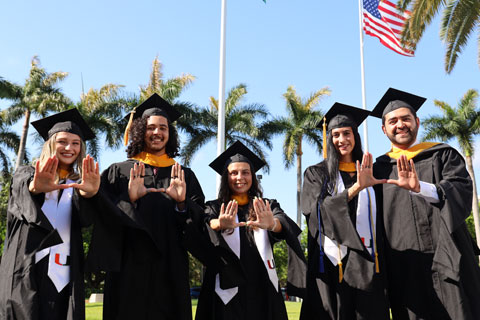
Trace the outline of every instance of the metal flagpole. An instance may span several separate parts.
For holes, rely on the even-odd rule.
[[[359,20],[360,42],[360,46],[361,68],[361,74],[362,96],[362,107],[366,110],[366,103],[365,80],[364,62],[363,45],[363,5],[362,0],[359,0]],[[363,122],[364,136],[364,141],[363,145],[366,152],[370,151],[369,150],[368,139],[368,126],[367,124],[368,118]]]
[[[218,117],[218,124],[217,147],[217,156],[221,154],[225,149],[225,62],[226,50],[225,46],[226,38],[226,12],[227,0],[222,0],[221,11],[221,23],[220,46],[220,55],[219,78],[219,84]],[[216,187],[218,193],[220,185],[221,177],[217,176]]]

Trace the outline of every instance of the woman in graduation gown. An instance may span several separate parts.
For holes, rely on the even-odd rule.
[[[7,230],[0,270],[0,319],[57,320],[70,320],[85,319],[85,299],[83,269],[83,243],[81,233],[81,228],[89,225],[93,214],[90,199],[97,194],[100,183],[99,167],[89,155],[85,156],[85,141],[95,136],[76,109],[75,108],[31,123],[46,141],[39,159],[33,166],[23,166],[17,169],[11,183],[7,215]]]
[[[265,163],[241,143],[237,141],[209,165],[222,176],[218,199],[206,202],[207,223],[210,239],[218,247],[236,256],[240,272],[236,274],[219,274],[215,271],[207,268],[198,303],[195,320],[205,319],[220,320],[253,320],[257,319],[270,320],[288,319],[275,268],[273,257],[273,243],[285,239],[288,245],[295,250],[298,259],[305,261],[297,238],[301,231],[295,223],[285,214],[276,200],[264,198],[255,174]]]
[[[372,170],[372,154],[362,152],[358,127],[368,115],[369,111],[337,103],[335,103],[325,116],[328,126],[324,120],[324,147],[325,160],[318,164],[310,167],[305,170],[301,202],[303,212],[306,217],[308,226],[308,254],[307,293],[302,305],[300,320],[317,319],[389,319],[388,306],[385,291],[384,277],[385,271],[381,262],[381,224],[377,224],[375,194],[371,186],[386,181],[373,179]]]

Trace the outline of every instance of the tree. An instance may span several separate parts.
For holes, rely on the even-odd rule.
[[[446,44],[445,61],[445,69],[448,74],[453,70],[459,55],[467,43],[468,39],[472,33],[477,28],[480,21],[480,1],[462,0],[399,0],[397,4],[401,10],[411,10],[411,15],[405,25],[402,35],[402,43],[411,45],[415,48],[423,35],[427,25],[429,25],[442,6],[443,7],[441,24],[440,29],[440,38]],[[479,43],[479,57],[480,55],[480,41]]]
[[[162,71],[163,67],[162,63],[158,60],[158,56],[153,60],[152,67],[152,71],[150,77],[149,84],[146,86],[140,86],[140,101],[144,101],[154,93],[159,94],[162,98],[171,103],[174,103],[174,100],[178,98],[183,91],[195,80],[195,76],[188,74],[183,74],[180,76],[176,77],[166,80],[163,79],[164,76]]]
[[[120,96],[120,90],[123,86],[122,85],[106,84],[98,90],[90,89],[86,94],[82,94],[80,102],[76,106],[89,126],[96,133],[96,138],[88,141],[88,151],[91,156],[98,159],[100,154],[101,137],[104,137],[106,147],[114,150],[121,146],[123,142],[123,134],[125,125],[123,118],[126,109],[136,104],[137,98],[128,98]]]
[[[300,200],[302,184],[302,160],[303,150],[302,146],[304,137],[310,144],[316,147],[319,153],[322,148],[322,130],[317,127],[323,118],[323,112],[315,110],[322,97],[330,94],[330,90],[326,87],[314,92],[307,99],[302,99],[297,93],[293,86],[289,86],[284,96],[288,113],[288,117],[280,117],[269,122],[266,126],[269,132],[276,134],[284,134],[283,152],[285,168],[290,168],[296,160],[297,168],[297,223],[301,228],[301,200]]]
[[[272,148],[269,130],[263,126],[265,123],[259,123],[259,121],[265,119],[269,114],[264,105],[255,103],[245,105],[241,105],[241,103],[247,93],[247,88],[245,84],[240,84],[231,89],[228,94],[225,103],[225,136],[226,144],[229,145],[238,140],[247,146],[262,159],[265,161],[266,158],[261,145],[263,145],[270,149]],[[181,156],[185,165],[189,165],[197,151],[207,143],[217,138],[218,116],[218,101],[214,97],[210,97],[210,107],[199,108],[197,107],[192,107],[183,121],[178,123],[178,126],[184,130],[188,136],[186,143],[182,150]],[[268,171],[268,163],[264,170]]]
[[[478,96],[478,92],[473,89],[469,89],[461,99],[457,108],[453,108],[445,102],[434,99],[434,104],[441,109],[443,113],[443,117],[437,116],[432,116],[426,119],[422,120],[425,130],[422,140],[426,140],[439,139],[445,142],[455,137],[466,160],[467,167],[473,182],[473,200],[472,207],[477,243],[480,247],[480,226],[478,201],[475,176],[473,168],[472,159],[474,152],[474,136],[480,133],[480,111],[476,107]]]
[[[57,111],[69,105],[70,102],[56,85],[65,78],[68,74],[64,72],[47,73],[44,69],[40,67],[40,62],[37,56],[33,56],[31,63],[31,68],[29,76],[23,87],[7,81],[2,78],[0,82],[0,98],[11,100],[12,104],[2,114],[7,124],[15,123],[23,117],[24,121],[17,157],[15,165],[15,169],[22,164],[25,157],[25,149],[29,126],[30,118],[32,114],[36,115],[40,117],[45,117],[49,111]]]
[[[2,168],[1,168],[4,177],[9,175],[10,171],[10,160],[7,154],[7,151],[11,151],[14,152],[18,150],[20,142],[20,139],[16,133],[10,130],[10,128],[5,124],[4,120],[0,116],[0,161]],[[27,157],[25,153],[25,161]]]

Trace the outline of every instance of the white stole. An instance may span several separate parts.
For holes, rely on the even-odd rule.
[[[67,259],[70,255],[71,218],[72,212],[72,204],[73,188],[69,188],[63,190],[60,200],[58,200],[58,196],[59,190],[52,191],[45,194],[45,200],[42,207],[43,212],[53,227],[59,234],[63,242],[60,244],[44,249],[36,253],[35,258],[36,263],[49,254],[48,275],[54,284],[59,293],[70,281],[70,266]],[[69,180],[65,183],[73,183],[73,181]]]
[[[360,191],[358,198],[356,216],[356,229],[359,236],[369,253],[372,254],[373,250],[373,241],[371,232],[375,232],[376,212],[375,193],[371,186]],[[338,265],[339,260],[344,258],[347,253],[347,247],[339,244],[335,241],[325,236],[324,251],[327,256],[334,266]],[[340,172],[339,173],[337,180],[336,190],[333,195],[343,192],[345,188]],[[371,213],[369,210],[370,206]]]
[[[270,280],[276,291],[278,292],[278,277],[276,271],[273,253],[267,230],[258,228],[254,230],[254,240],[267,272]],[[233,233],[229,234],[222,232],[221,234],[230,248],[237,256],[240,260],[240,239],[239,226],[233,230]],[[238,293],[238,287],[223,289],[220,288],[220,279],[217,273],[215,283],[215,291],[225,305]],[[238,224],[238,216],[236,216],[236,221]]]

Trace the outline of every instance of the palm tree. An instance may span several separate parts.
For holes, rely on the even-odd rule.
[[[331,91],[326,87],[314,92],[307,99],[302,99],[297,93],[293,86],[289,86],[284,96],[288,113],[288,117],[281,117],[271,121],[268,125],[268,129],[276,134],[284,134],[283,151],[285,168],[291,168],[296,158],[297,170],[297,224],[301,227],[302,218],[301,217],[301,205],[300,200],[302,184],[302,152],[303,137],[308,142],[316,147],[319,153],[322,149],[322,130],[317,127],[323,117],[323,113],[314,109],[323,97],[330,94]]]
[[[445,69],[448,74],[452,71],[459,55],[467,43],[468,39],[480,21],[480,1],[462,0],[399,0],[397,4],[401,10],[411,10],[411,16],[407,21],[402,34],[402,43],[411,45],[415,48],[417,44],[420,40],[425,30],[439,11],[441,7],[444,7],[442,13],[442,20],[440,28],[440,38],[446,44],[445,63]],[[479,44],[479,55],[480,53],[480,42]]]
[[[480,247],[480,227],[478,201],[475,176],[473,168],[472,159],[474,152],[474,136],[480,133],[480,110],[476,109],[478,94],[476,90],[470,89],[464,95],[460,101],[457,108],[452,108],[449,104],[435,99],[433,103],[443,111],[443,117],[437,116],[432,116],[426,119],[422,120],[425,130],[422,140],[426,140],[439,139],[446,142],[452,138],[456,138],[462,152],[466,158],[467,168],[472,178],[473,184],[473,202],[472,206],[477,243]]]
[[[146,86],[140,86],[140,101],[143,101],[149,97],[154,93],[159,94],[162,98],[171,103],[174,103],[174,100],[178,98],[183,91],[195,80],[195,77],[189,74],[182,74],[181,76],[170,79],[164,80],[163,77],[164,76],[162,71],[163,67],[162,63],[158,60],[158,56],[153,60],[152,67],[152,71],[150,77],[149,84]]]
[[[96,133],[96,138],[88,141],[88,152],[94,158],[99,159],[100,151],[101,137],[105,137],[105,143],[106,147],[114,150],[121,146],[123,140],[119,138],[123,136],[124,125],[123,116],[128,108],[136,104],[136,98],[128,98],[120,96],[120,91],[123,86],[114,84],[106,84],[98,90],[90,89],[86,94],[82,94],[80,102],[75,105],[89,126]]]
[[[2,169],[2,174],[4,178],[10,175],[10,161],[8,156],[7,151],[15,152],[18,148],[20,143],[20,139],[16,133],[10,130],[10,129],[4,122],[2,118],[0,118],[0,161],[2,166],[1,171]]]
[[[261,144],[271,150],[272,146],[270,140],[269,132],[265,126],[265,122],[259,124],[258,121],[266,118],[268,113],[264,105],[253,103],[254,104],[241,105],[241,103],[247,93],[247,88],[245,84],[239,84],[231,89],[228,94],[225,103],[225,136],[226,144],[229,145],[238,140],[246,145],[262,159],[266,159]],[[181,156],[186,166],[189,165],[197,151],[207,143],[217,138],[218,115],[218,100],[210,96],[210,107],[201,108],[193,107],[187,115],[183,121],[178,123],[179,127],[187,133],[188,137],[185,145],[182,150]],[[268,163],[264,169],[267,173],[269,169]]]
[[[12,105],[3,111],[3,115],[5,122],[9,125],[19,120],[23,117],[24,121],[17,157],[15,165],[15,170],[21,164],[25,157],[25,149],[28,132],[30,117],[33,114],[41,117],[45,117],[49,111],[57,111],[68,106],[70,102],[56,85],[68,75],[66,72],[61,72],[47,73],[44,69],[40,67],[40,62],[37,56],[33,56],[31,63],[31,68],[29,77],[23,87],[2,79],[0,82],[0,98],[4,98],[13,101]]]

